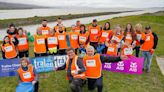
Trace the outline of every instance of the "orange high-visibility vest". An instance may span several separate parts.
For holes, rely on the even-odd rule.
[[[13,43],[11,41],[11,44],[7,43],[6,45],[5,43],[3,47],[2,45],[2,49],[5,54],[5,57],[8,59],[15,58],[17,56],[17,52],[15,47]]]
[[[14,38],[13,35],[8,34],[8,35],[10,39],[10,41],[13,41]]]
[[[145,39],[145,33],[143,32],[139,33],[136,33],[137,38],[141,38],[141,40]],[[140,41],[136,40],[136,46],[142,45],[140,43]]]
[[[144,41],[145,41],[141,46],[141,50],[144,51],[149,51],[153,48],[154,44],[154,37],[151,31],[150,33],[145,35],[145,37]]]
[[[80,32],[79,37],[79,45],[83,45],[86,46],[87,44],[87,42],[89,34],[87,31],[85,34],[81,34]]]
[[[106,55],[107,54],[108,55],[117,56],[117,48],[116,44],[109,44],[107,51]]]
[[[39,53],[46,53],[46,46],[45,39],[46,39],[45,35],[34,35],[34,52]]]
[[[75,27],[75,32],[81,33],[80,32],[80,27],[75,26],[77,27]]]
[[[115,40],[117,45],[119,43],[120,43],[123,38],[123,34],[117,35],[115,34],[113,35],[111,40]]]
[[[75,74],[75,71],[81,70],[80,69],[77,64],[77,62],[78,56],[75,56],[72,61],[71,69],[71,73],[73,77],[73,78],[77,78],[84,79],[86,78],[85,73],[86,72],[84,72],[80,74]],[[69,57],[66,62],[66,72],[68,69],[69,61]],[[69,80],[68,77],[69,76],[66,76],[68,80]]]
[[[105,31],[107,30],[102,30],[101,35],[99,42],[104,42],[112,36],[112,30],[109,30]]]
[[[129,42],[131,44],[133,40],[132,38],[132,34],[129,32],[128,31],[124,40],[124,42]]]
[[[33,66],[29,66],[28,70],[26,71],[24,71],[21,67],[18,69],[18,73],[22,82],[31,82],[35,79],[35,75],[33,71]]]
[[[54,28],[55,31],[58,32],[59,32],[59,28],[58,23]],[[62,25],[62,30],[65,31],[65,27],[63,26]]]
[[[133,55],[133,47],[131,46],[124,45],[121,52],[122,55],[131,56]]]
[[[48,27],[40,27],[41,32],[42,30],[42,35],[46,35],[46,37],[49,33],[50,29],[50,27],[46,26]]]
[[[26,35],[21,36],[17,35],[16,36],[19,42],[17,46],[19,52],[20,51],[25,51],[29,49],[28,40],[28,39]]]
[[[68,48],[67,41],[66,37],[67,33],[63,31],[63,33],[61,33],[57,32],[56,35],[58,39],[59,50],[60,49],[67,49]]]
[[[78,38],[79,36],[78,32],[71,32],[69,33],[70,41],[70,46],[75,49],[78,48],[79,48],[78,42]]]
[[[47,38],[47,42],[49,50],[51,48],[57,47],[58,43],[58,41],[57,36],[53,35],[55,36],[48,35]]]
[[[100,54],[97,54],[93,56],[86,56],[88,55],[84,56],[83,61],[84,64],[86,68],[86,77],[89,78],[100,78],[101,77],[102,65],[100,58]]]
[[[98,42],[99,39],[101,34],[101,30],[100,26],[92,27],[94,26],[89,26],[88,30],[89,32],[90,42]]]

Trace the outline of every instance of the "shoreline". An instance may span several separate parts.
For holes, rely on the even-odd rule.
[[[64,20],[66,20],[78,18],[92,17],[95,16],[107,15],[116,14],[130,12],[134,12],[139,11],[141,10],[136,10],[134,11],[130,11],[114,12],[107,12],[91,13],[75,14],[60,15],[54,16],[43,16],[45,17],[41,16],[37,16],[26,18],[10,19],[1,19],[0,21],[0,25],[1,29],[7,28],[9,24],[10,25],[12,23],[13,23],[17,26],[25,26],[29,25],[40,24],[43,19],[45,19],[49,22],[54,22],[56,21],[58,17],[60,17]]]

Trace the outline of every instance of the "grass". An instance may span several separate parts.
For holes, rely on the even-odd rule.
[[[144,73],[141,75],[132,75],[120,73],[114,73],[106,71],[103,71],[104,81],[103,79],[104,85],[104,92],[164,92],[164,77],[161,73],[159,68],[157,65],[155,58],[153,58],[151,70],[151,73]],[[132,23],[134,26],[136,23],[140,23],[144,25],[143,26],[149,25],[151,26],[153,31],[157,33],[159,37],[159,43],[155,53],[157,54],[154,54],[160,56],[164,55],[164,48],[163,50],[164,44],[163,45],[164,39],[164,13],[162,13],[160,14],[155,16],[151,14],[147,14],[134,16],[131,16],[116,18],[109,20],[101,21],[98,23],[103,25],[105,22],[109,21],[112,23],[112,27],[113,29],[114,25],[119,24],[123,26],[124,28],[127,23]],[[47,73],[51,76],[47,79],[41,79],[39,80],[40,84],[39,92],[71,92],[69,88],[68,83],[65,78],[65,71],[56,71],[58,72],[53,72]],[[17,84],[17,78],[15,77],[7,77],[5,78],[0,78],[0,92],[14,92]],[[87,86],[84,87],[84,92],[87,92]],[[32,55],[34,54],[30,53],[30,56],[34,56]],[[30,52],[32,52],[32,49],[33,48],[29,49],[31,50]]]

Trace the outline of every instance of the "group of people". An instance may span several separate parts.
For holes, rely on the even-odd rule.
[[[97,24],[97,20],[95,19],[93,20],[91,25],[87,27],[79,21],[76,22],[76,25],[72,25],[69,32],[62,23],[62,19],[58,17],[57,21],[57,25],[52,28],[48,26],[47,20],[42,20],[42,26],[37,28],[35,35],[31,35],[22,28],[16,28],[14,24],[10,25],[7,31],[8,35],[4,37],[2,45],[1,44],[2,50],[2,55],[4,59],[10,59],[19,57],[20,58],[29,56],[29,42],[33,42],[34,46],[34,51],[35,57],[51,55],[61,55],[68,54],[69,57],[65,66],[67,73],[67,79],[70,80],[70,85],[73,91],[74,92],[82,92],[81,87],[83,83],[83,80],[87,78],[88,82],[88,89],[90,90],[94,89],[96,83],[98,86],[98,92],[102,92],[102,85],[101,64],[102,62],[106,62],[119,61],[128,57],[132,56],[135,49],[135,57],[139,57],[141,50],[142,54],[141,56],[144,58],[145,65],[144,63],[143,70],[150,72],[151,61],[158,42],[158,38],[156,34],[152,31],[150,26],[146,26],[143,31],[142,25],[140,23],[136,24],[134,28],[133,28],[132,24],[128,23],[124,30],[120,25],[116,25],[112,30],[110,22],[106,22],[103,27]],[[26,61],[28,60],[23,60]],[[31,73],[34,74],[36,73]]]

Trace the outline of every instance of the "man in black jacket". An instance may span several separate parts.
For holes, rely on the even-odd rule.
[[[143,45],[141,45],[142,57],[144,57],[144,61],[143,70],[146,70],[146,72],[150,72],[151,63],[153,55],[158,43],[158,39],[157,35],[153,32],[151,31],[151,27],[150,26],[146,26],[145,28],[145,32],[146,36],[145,39],[144,39],[139,42]]]

